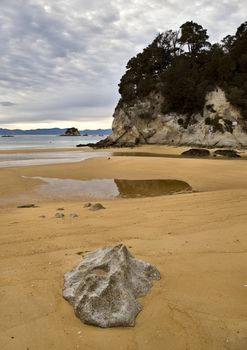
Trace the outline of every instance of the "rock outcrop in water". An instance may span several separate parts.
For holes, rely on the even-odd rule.
[[[73,306],[76,315],[84,323],[103,327],[126,326],[134,326],[137,314],[141,311],[141,307],[136,299],[147,294],[152,286],[152,280],[160,280],[160,274],[158,270],[150,264],[134,258],[125,246],[121,244],[113,247],[105,247],[87,254],[85,260],[70,272],[65,274],[65,279],[63,293],[64,298]]]
[[[78,129],[74,127],[70,128],[69,128],[64,132],[66,133],[60,136],[81,136],[81,135]]]

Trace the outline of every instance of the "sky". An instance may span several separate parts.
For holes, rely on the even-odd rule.
[[[247,20],[247,0],[221,0],[217,1],[201,0],[54,0],[0,0],[0,124],[0,128],[20,128],[24,129],[35,128],[68,127],[74,126],[80,129],[110,128],[115,107],[119,99],[118,84],[124,72],[128,60],[149,44],[159,32],[171,29],[177,30],[186,21],[193,20],[207,29],[211,42],[220,41],[224,36],[235,33],[238,26]]]

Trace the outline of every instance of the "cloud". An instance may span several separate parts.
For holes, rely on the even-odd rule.
[[[2,101],[1,106],[10,108],[0,111],[0,123],[9,125],[38,124],[42,122],[53,123],[77,121],[101,126],[100,122],[111,124],[111,116],[118,99],[118,84],[128,60],[152,41],[157,33],[169,29],[178,29],[181,24],[188,20],[194,20],[207,28],[211,41],[217,41],[229,34],[233,34],[238,26],[246,20],[247,5],[245,0],[226,0],[214,3],[204,0],[182,2],[178,0],[92,0],[58,0],[54,1],[42,0],[1,0],[0,20],[2,27],[0,33],[1,66],[0,75],[0,94]]]
[[[0,105],[4,107],[9,107],[17,105],[16,104],[9,101],[3,101],[1,102],[0,100]]]

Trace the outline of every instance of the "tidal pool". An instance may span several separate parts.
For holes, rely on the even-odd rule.
[[[37,187],[36,192],[43,196],[48,197],[64,198],[73,197],[81,198],[85,197],[94,198],[115,198],[119,197],[126,198],[150,197],[180,193],[192,191],[191,185],[183,181],[163,179],[137,180],[109,179],[79,180],[65,179],[41,177],[33,177],[31,178],[41,180],[45,183]]]

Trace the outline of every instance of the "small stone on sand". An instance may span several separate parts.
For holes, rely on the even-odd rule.
[[[56,213],[55,216],[57,218],[64,218],[65,215],[62,213]]]
[[[89,210],[93,211],[102,210],[100,209],[105,209],[105,207],[100,203],[96,203],[92,205],[91,206]]]

